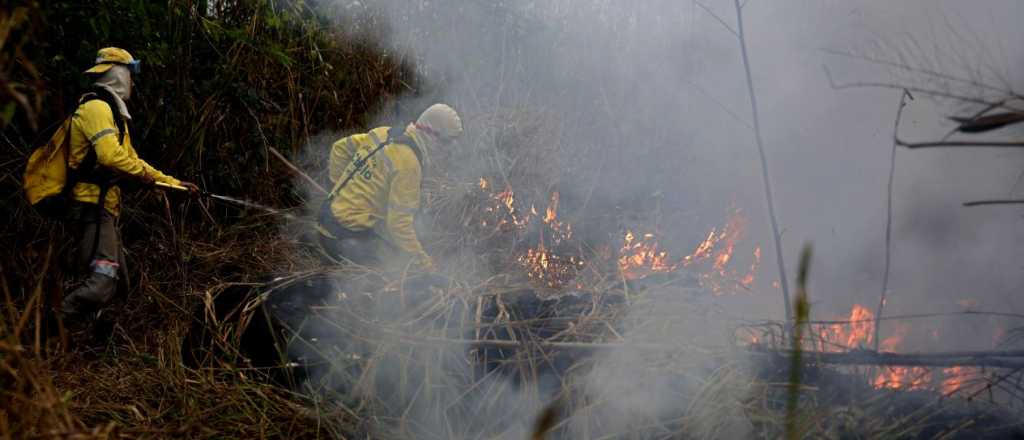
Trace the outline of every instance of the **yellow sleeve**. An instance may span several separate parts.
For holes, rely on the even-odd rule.
[[[422,247],[418,239],[413,225],[414,217],[420,205],[421,168],[413,157],[413,163],[405,166],[398,166],[391,179],[389,193],[386,224],[390,241],[401,250],[414,256],[422,269],[429,269],[433,266],[431,260]]]
[[[165,174],[160,171],[143,160],[139,159],[146,171],[155,181],[172,185],[180,185],[181,181],[171,176]]]
[[[330,152],[329,167],[329,176],[332,183],[336,183],[342,176],[343,172],[351,160],[353,152],[352,143],[352,136],[341,139],[334,143]]]
[[[167,183],[176,183],[174,179],[161,173],[138,157],[131,147],[127,135],[126,142],[130,145],[126,148],[118,142],[118,130],[115,126],[111,109],[106,103],[98,100],[93,100],[82,105],[74,116],[74,122],[84,135],[86,140],[93,145],[95,151],[98,164],[117,171],[137,177],[141,177],[148,173],[158,180],[162,179]]]

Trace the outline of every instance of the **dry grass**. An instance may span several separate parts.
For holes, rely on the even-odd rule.
[[[15,129],[5,131],[0,184],[5,191],[1,242],[11,251],[0,262],[4,304],[0,327],[0,438],[526,438],[536,429],[551,438],[777,438],[783,435],[788,379],[772,362],[757,362],[732,338],[710,330],[742,325],[702,298],[711,296],[680,273],[629,283],[618,273],[615,258],[625,214],[601,206],[603,159],[588,140],[572,135],[592,128],[584,119],[519,104],[518,108],[482,109],[466,116],[467,136],[456,155],[433,157],[425,174],[427,247],[442,263],[448,284],[427,294],[407,288],[412,274],[382,274],[362,268],[325,268],[295,226],[252,212],[136,191],[122,220],[130,267],[129,293],[109,308],[110,337],[96,340],[87,331],[46,338],[47,307],[61,292],[62,230],[33,214],[18,195],[19,169],[29,148]],[[141,114],[152,115],[150,140],[165,147],[149,158],[204,183],[207,188],[281,207],[311,205],[285,168],[263,153],[272,146],[295,158],[315,130],[359,128],[381,108],[388,114],[394,95],[418,86],[406,64],[386,62],[367,42],[323,34],[314,23],[290,28],[272,14],[252,13],[252,3],[232,1],[221,21],[186,14],[152,19],[182,43],[148,53],[186,62],[164,64],[164,81],[145,82]],[[339,338],[329,343],[293,340],[319,349],[320,372],[295,391],[268,383],[269,372],[239,361],[237,349],[242,327],[203,321],[214,298],[233,287],[258,284],[279,275],[278,286],[326,275],[344,280],[310,317]],[[867,387],[838,387],[806,377],[797,387],[795,430],[808,438],[891,438],[920,436],[950,399],[934,399],[905,415],[893,411],[893,392],[877,392]],[[519,258],[542,239],[552,252],[586,261],[567,282],[555,286],[529,278]],[[191,369],[182,364],[181,340],[195,324],[208,325],[223,354]],[[556,232],[540,220],[554,190],[562,193],[558,219],[574,226],[574,236],[552,246]],[[494,225],[514,220],[493,196],[514,189],[518,219],[532,206],[541,212],[521,227]],[[629,222],[682,224],[636,201]],[[521,307],[518,299],[534,292],[558,304],[544,317]],[[322,183],[324,150],[296,161]],[[850,375],[864,385],[869,378],[808,363],[805,369],[839,380]],[[786,348],[777,322],[758,335],[771,348]],[[190,11],[193,2],[169,2]],[[211,77],[210,82],[171,81]],[[490,182],[490,189],[479,188],[480,177]],[[266,71],[287,72],[270,80]],[[933,436],[956,434],[956,427]],[[585,292],[577,302],[569,292]]]

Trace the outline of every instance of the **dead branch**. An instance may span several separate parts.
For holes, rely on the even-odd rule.
[[[956,82],[1013,96],[1021,97],[1012,90],[990,85],[979,81],[956,76],[930,69],[913,67],[905,63],[862,55],[858,55],[853,53],[834,49],[823,48],[820,49],[823,53],[863,61],[874,64],[883,66],[892,67],[910,72],[917,73],[949,81]]]
[[[295,174],[301,177],[314,188],[315,188],[323,194],[327,194],[329,192],[313,179],[290,162],[275,148],[268,145],[267,147],[270,152]]]
[[[785,267],[781,243],[781,238],[774,203],[770,177],[760,125],[758,107],[746,42],[743,21],[742,6],[739,0],[734,0],[737,23],[736,29],[742,57],[751,107],[755,138],[760,161],[763,184],[770,222],[773,235],[773,240],[779,274],[779,280],[784,302],[785,314],[788,321],[792,321],[792,315],[787,274]]]
[[[900,366],[923,366],[938,367],[971,366],[1001,368],[1024,368],[1024,353],[1018,351],[1010,352],[973,352],[951,353],[906,354],[879,352],[860,350],[847,352],[812,352],[802,351],[802,355],[807,361],[838,365]],[[782,358],[789,358],[794,355],[794,351],[786,350],[754,352]]]
[[[884,268],[880,291],[880,297],[875,316],[880,319],[883,315],[890,275],[891,259],[891,233],[893,202],[893,196],[896,155],[898,144],[895,139],[898,133],[903,111],[906,105],[906,98],[913,98],[908,91],[902,90],[893,130],[894,141],[891,148],[890,163],[887,187],[887,199],[886,222],[884,240],[885,249],[884,256]],[[874,348],[877,352],[879,346],[881,321],[874,323]]]
[[[990,205],[1019,204],[1024,204],[1024,199],[1005,199],[1001,200],[998,199],[994,200],[984,200],[972,201],[963,203],[963,206],[968,207]]]
[[[951,141],[923,142],[913,143],[897,138],[896,141],[898,145],[911,149],[945,147],[992,147],[1015,148],[1024,147],[1024,142],[1010,142],[988,141]]]
[[[830,70],[825,66],[824,70],[827,79],[832,89],[837,90],[860,88],[879,88],[903,90],[910,92],[941,98],[947,98],[964,102],[988,106],[992,108],[1002,108],[1009,111],[1020,112],[1024,112],[1024,109],[1008,105],[1006,100],[994,101],[937,90],[895,83],[875,82],[863,82],[837,83],[832,76]]]

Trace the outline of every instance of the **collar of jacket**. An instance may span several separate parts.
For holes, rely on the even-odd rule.
[[[106,84],[102,83],[97,83],[93,86],[101,88],[108,91],[112,96],[118,108],[118,112],[123,116],[125,120],[132,120],[131,116],[124,101],[121,97],[119,93],[112,87]]]
[[[428,150],[430,149],[429,142],[430,136],[424,134],[417,129],[414,124],[410,123],[405,129],[405,134],[411,138],[415,143],[417,145],[411,145],[420,161],[421,168],[425,168],[429,160]]]

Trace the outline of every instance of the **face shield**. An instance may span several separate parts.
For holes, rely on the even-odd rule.
[[[141,73],[141,60],[132,60],[130,63],[124,64],[133,75],[137,75]]]

